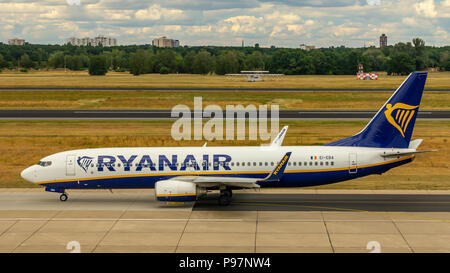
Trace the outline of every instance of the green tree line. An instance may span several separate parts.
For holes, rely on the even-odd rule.
[[[49,45],[37,45],[27,44],[23,46],[12,46],[0,43],[0,69],[52,69],[63,68],[73,70],[89,70],[91,74],[101,75],[109,71],[128,71],[135,75],[150,73],[183,73],[204,74],[213,73],[221,75],[229,73],[238,73],[242,70],[266,70],[272,73],[280,73],[290,75],[310,74],[329,75],[354,75],[357,71],[357,64],[362,63],[366,72],[373,71],[386,71],[390,74],[397,74],[404,75],[414,71],[436,68],[443,70],[450,71],[450,46],[438,47],[426,46],[424,41],[418,37],[409,42],[397,44],[381,48],[372,47],[364,48],[356,48],[338,47],[320,48],[307,51],[297,48],[260,48],[257,43],[254,47],[193,47],[159,48],[148,45],[136,45],[109,47],[95,46]]]

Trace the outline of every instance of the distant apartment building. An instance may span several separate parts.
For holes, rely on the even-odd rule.
[[[388,46],[387,45],[387,36],[384,34],[383,33],[380,37],[380,48]]]
[[[92,38],[87,37],[83,38],[79,38],[73,37],[69,38],[66,40],[66,44],[70,44],[76,46],[89,46],[87,45],[95,46],[99,46],[101,45],[105,47],[116,46],[117,46],[117,39],[109,37],[99,36],[98,37]]]
[[[300,44],[300,49],[302,49],[308,51],[315,49],[315,46],[309,46],[305,44]]]
[[[8,42],[9,45],[14,45],[23,46],[25,44],[25,40],[24,39],[14,38],[13,39],[9,39]]]
[[[152,44],[153,46],[160,47],[180,47],[179,40],[169,39],[167,37],[163,36],[163,37],[155,39],[153,39]]]

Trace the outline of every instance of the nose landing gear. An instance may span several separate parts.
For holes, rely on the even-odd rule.
[[[60,197],[60,201],[64,202],[68,200],[68,196],[65,191],[65,188],[56,188],[46,187],[45,190],[46,191],[48,192],[61,193]]]
[[[64,202],[68,200],[68,195],[66,193],[62,193],[60,196],[60,201]]]

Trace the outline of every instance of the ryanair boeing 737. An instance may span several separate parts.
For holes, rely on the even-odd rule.
[[[209,147],[115,148],[84,149],[61,152],[45,157],[36,164],[24,170],[20,175],[26,180],[44,186],[46,191],[61,193],[60,200],[67,201],[66,189],[112,189],[135,188],[155,188],[156,200],[168,202],[179,202],[194,201],[210,190],[220,190],[219,205],[229,205],[233,190],[246,189],[258,189],[262,187],[301,187],[328,184],[357,178],[373,174],[381,174],[392,168],[412,162],[416,153],[425,152],[416,150],[421,143],[421,139],[411,141],[413,130],[427,75],[423,72],[413,72],[402,84],[381,108],[363,130],[356,135],[321,146],[281,146],[288,127],[284,128],[270,146],[258,147],[245,146],[233,147]]]

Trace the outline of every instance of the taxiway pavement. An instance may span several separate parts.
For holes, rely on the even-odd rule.
[[[199,201],[195,204],[175,205],[168,206],[155,200],[153,190],[123,190],[110,192],[106,191],[69,191],[69,201],[60,202],[57,194],[45,192],[41,189],[0,189],[0,252],[70,252],[70,242],[80,243],[80,252],[372,252],[371,245],[379,245],[381,252],[450,252],[450,191],[361,191],[278,189],[264,189],[260,193],[246,192],[233,194],[233,205],[227,207],[219,207],[213,195]]]

